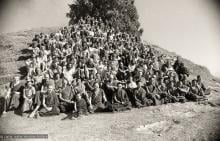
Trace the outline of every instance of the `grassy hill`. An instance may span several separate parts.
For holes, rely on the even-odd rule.
[[[142,109],[133,109],[129,112],[117,113],[103,113],[90,115],[81,119],[72,121],[72,120],[63,121],[62,119],[68,115],[63,114],[53,117],[41,117],[35,120],[15,115],[12,111],[0,118],[0,130],[3,133],[23,133],[48,134],[49,138],[48,140],[54,141],[55,140],[70,140],[74,139],[83,140],[120,140],[124,141],[131,140],[155,140],[159,141],[170,140],[176,141],[177,140],[219,140],[220,110],[220,84],[214,76],[212,76],[208,69],[202,66],[195,64],[189,60],[183,59],[184,63],[189,68],[192,78],[199,74],[207,81],[205,81],[213,90],[212,94],[208,96],[209,102],[215,103],[215,106],[210,104],[206,105],[201,105],[195,102],[190,102],[183,104],[180,103],[146,107]],[[34,34],[42,32],[49,33],[57,31],[60,27],[55,27],[51,28],[40,28],[29,30],[12,33],[0,34],[0,85],[9,82],[14,75],[22,75],[25,62],[29,55],[27,50],[28,46],[27,44],[31,42]],[[165,54],[172,57],[177,55],[177,54],[170,52],[155,45],[153,45],[158,54]],[[2,90],[0,86],[0,95]]]

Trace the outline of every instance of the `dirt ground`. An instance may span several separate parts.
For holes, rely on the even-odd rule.
[[[82,141],[133,141],[147,141],[145,140],[154,141],[215,141],[219,140],[220,114],[220,94],[219,96],[220,89],[219,84],[212,86],[214,92],[210,96],[209,104],[206,105],[190,102],[183,104],[179,103],[148,107],[141,109],[133,109],[129,111],[117,113],[102,113],[85,116],[79,119],[71,120],[61,120],[67,116],[65,113],[58,116],[50,117],[40,117],[37,119],[31,119],[26,117],[22,117],[10,112],[0,118],[0,128],[3,133],[30,134],[48,134],[48,141],[67,141],[71,140]]]

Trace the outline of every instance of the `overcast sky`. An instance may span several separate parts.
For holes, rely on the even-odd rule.
[[[220,23],[218,11],[214,4],[210,2],[212,0],[136,0],[136,5],[139,13],[141,25],[144,29],[144,39],[176,53],[197,63],[208,67],[213,74],[220,77],[220,36]],[[9,32],[32,28],[35,27],[43,27],[67,25],[68,21],[65,15],[69,9],[67,4],[74,0],[6,0],[1,4],[0,11],[0,32]]]

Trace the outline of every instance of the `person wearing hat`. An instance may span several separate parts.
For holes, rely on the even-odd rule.
[[[23,102],[21,111],[22,113],[27,112],[32,110],[33,106],[33,100],[36,93],[35,89],[32,85],[32,83],[31,79],[28,79],[26,83],[25,88],[23,90]]]

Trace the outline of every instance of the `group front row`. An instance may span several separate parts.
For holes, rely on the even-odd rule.
[[[103,83],[83,81],[80,78],[75,80],[72,84],[69,84],[67,80],[63,78],[53,81],[55,80],[50,79],[48,75],[45,75],[40,91],[36,91],[36,86],[33,85],[31,80],[27,79],[24,86],[19,77],[15,77],[14,80],[6,90],[4,106],[4,112],[11,110],[17,110],[23,115],[23,113],[28,113],[30,118],[41,116],[47,116],[58,115],[61,113],[73,113],[73,117],[77,117],[83,115],[88,115],[88,113],[101,112],[113,112],[129,110],[133,107],[138,108],[149,106],[178,102],[195,101],[207,101],[206,95],[210,93],[210,89],[205,88],[200,76],[188,83],[186,81],[179,81],[176,83],[170,80],[167,84],[162,77],[157,82],[155,77],[150,78],[146,84],[140,81],[135,82],[131,76],[127,82],[116,81],[113,76],[110,76],[108,81]]]

